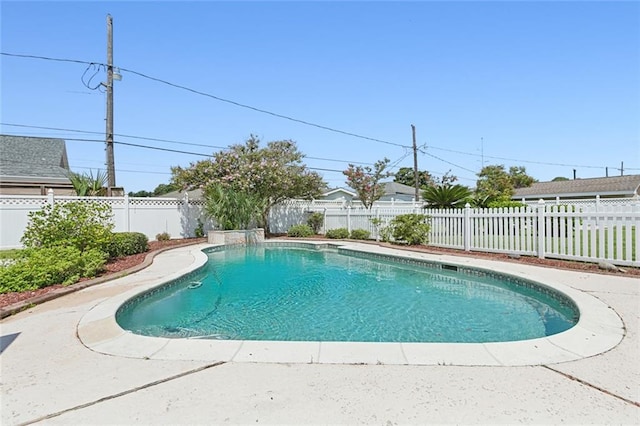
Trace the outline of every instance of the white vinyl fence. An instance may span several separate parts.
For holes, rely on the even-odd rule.
[[[322,233],[330,229],[343,228],[368,230],[373,238],[379,238],[379,231],[370,220],[376,218],[384,225],[400,214],[419,213],[428,215],[431,226],[429,245],[472,251],[514,253],[533,256],[594,262],[605,260],[613,264],[640,267],[640,200],[627,199],[613,203],[605,200],[575,203],[541,202],[521,208],[495,209],[477,209],[471,208],[435,210],[423,209],[421,203],[409,202],[377,202],[371,210],[365,209],[360,205],[349,205],[341,201],[313,201],[291,200],[274,207],[269,218],[270,231],[274,233],[285,233],[293,225],[305,223],[311,212],[322,212],[325,218]],[[44,205],[61,202],[93,200],[110,205],[114,212],[115,232],[132,231],[144,233],[152,241],[158,233],[167,232],[174,238],[193,237],[200,218],[205,225],[205,231],[212,228],[211,222],[205,218],[200,200],[160,198],[106,197],[55,197],[50,193],[48,196],[18,196],[0,195],[0,249],[21,247],[20,239],[28,223],[28,212],[40,210]]]
[[[47,196],[32,196],[0,195],[0,249],[17,248],[23,247],[20,241],[29,220],[28,213],[39,210],[47,204],[64,203],[75,201],[87,202],[92,201],[110,205],[113,213],[114,232],[125,232],[132,231],[144,233],[150,240],[155,240],[157,234],[166,232],[173,238],[193,237],[200,217],[207,230],[207,222],[202,211],[202,202],[197,200],[162,198],[107,197],[54,196],[52,192]]]
[[[331,229],[345,228],[350,232],[355,229],[364,229],[371,233],[372,238],[378,239],[380,228],[388,224],[395,217],[402,214],[417,213],[428,215],[430,224],[429,245],[471,251],[510,253],[532,256],[592,262],[606,261],[613,264],[640,267],[640,199],[619,199],[614,202],[593,200],[570,204],[543,201],[520,208],[477,209],[468,207],[461,209],[423,209],[420,204],[412,202],[376,203],[371,210],[346,206],[326,206],[321,203],[292,202],[274,209],[275,216],[287,218],[279,229],[272,228],[272,232],[284,232],[293,224],[305,223],[310,212],[318,211],[324,214],[324,232]],[[371,219],[378,219],[383,225],[375,227]]]

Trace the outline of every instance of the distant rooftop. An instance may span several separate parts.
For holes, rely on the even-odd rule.
[[[595,197],[596,195],[605,196],[616,196],[620,197],[631,196],[638,193],[640,186],[640,175],[628,175],[611,177],[579,179],[562,181],[542,182],[538,182],[529,187],[516,189],[513,197],[514,199],[527,198],[548,198],[552,196],[567,197],[575,197],[584,196]]]
[[[0,180],[11,180],[36,178],[41,179],[51,178],[68,180],[69,167],[65,143],[64,139],[5,135],[0,135]]]

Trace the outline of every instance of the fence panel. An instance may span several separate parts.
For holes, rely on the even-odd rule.
[[[323,231],[340,228],[369,230],[372,239],[378,238],[380,228],[388,225],[391,220],[401,214],[424,213],[430,217],[431,228],[429,237],[430,245],[475,251],[515,253],[543,257],[594,262],[605,260],[613,264],[640,267],[640,200],[628,200],[624,202],[558,203],[539,203],[520,208],[498,209],[449,209],[443,210],[421,209],[418,204],[411,202],[393,202],[377,203],[369,210],[361,207],[351,208],[341,201],[315,201],[291,200],[273,207],[269,219],[270,230],[275,233],[284,233],[293,225],[305,223],[310,212],[322,212],[325,217]],[[36,211],[49,203],[83,202],[94,201],[110,205],[113,212],[116,232],[129,231],[143,232],[152,241],[158,233],[166,232],[175,237],[192,237],[200,219],[205,225],[205,230],[211,229],[213,224],[204,217],[202,200],[156,198],[102,197],[55,197],[50,196],[0,196],[0,249],[21,247],[20,239],[28,223],[28,212]],[[381,226],[374,226],[372,218],[380,219]]]
[[[48,196],[12,196],[8,197],[0,197],[0,249],[22,248],[22,245],[20,241],[29,221],[28,214],[39,210],[49,203]]]

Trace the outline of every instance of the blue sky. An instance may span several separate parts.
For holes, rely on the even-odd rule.
[[[349,162],[371,163],[388,156],[397,167],[412,167],[411,125],[416,125],[420,168],[438,176],[450,170],[465,185],[474,186],[481,165],[525,166],[529,174],[542,182],[558,176],[586,178],[620,174],[621,161],[627,174],[640,174],[640,2],[29,2],[1,1],[1,52],[71,59],[101,63],[106,62],[106,14],[114,16],[114,65],[242,104],[335,129],[389,142],[382,143],[324,130],[205,97],[123,71],[123,80],[114,83],[114,133],[208,145],[199,146],[117,137],[116,141],[207,154],[256,134],[264,141],[295,139],[311,168],[337,170],[320,172],[331,187],[346,186],[343,171]],[[87,65],[1,56],[1,123],[104,132],[105,94],[86,88],[80,80]],[[150,190],[170,180],[170,166],[185,166],[204,157],[115,144],[116,183],[127,191]],[[82,172],[106,168],[103,142],[67,141],[67,149],[72,170]],[[104,135],[0,125],[0,133],[69,138],[104,139]],[[99,72],[90,84],[106,80],[105,73]]]

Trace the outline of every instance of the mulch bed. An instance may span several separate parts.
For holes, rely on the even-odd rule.
[[[417,246],[405,247],[381,243],[371,243],[394,248],[436,254],[444,254],[471,257],[506,262],[527,264],[551,268],[621,276],[629,276],[640,277],[640,268],[623,267],[625,273],[600,269],[597,264],[583,262],[548,259],[541,259],[531,256],[522,256],[516,259],[510,257],[506,254],[475,252],[465,252],[458,250],[426,246]],[[133,255],[112,260],[106,265],[106,269],[100,276],[112,274],[123,271],[142,263],[149,252],[164,248],[180,245],[187,243],[206,242],[206,239],[175,239],[166,241],[154,241],[149,243],[149,251],[144,253]],[[0,294],[0,309],[16,303],[36,297],[62,287],[61,285],[55,285],[33,291],[19,292]]]
[[[153,241],[148,243],[149,250],[146,252],[114,259],[108,262],[105,266],[105,270],[99,276],[105,276],[126,270],[143,262],[145,258],[149,253],[163,248],[181,245],[188,243],[200,242],[206,242],[206,239],[173,239],[166,241]],[[43,295],[52,291],[64,287],[59,284],[31,291],[19,292],[15,292],[0,294],[0,308],[4,308],[16,303]],[[85,281],[88,279],[83,279],[80,281]]]

